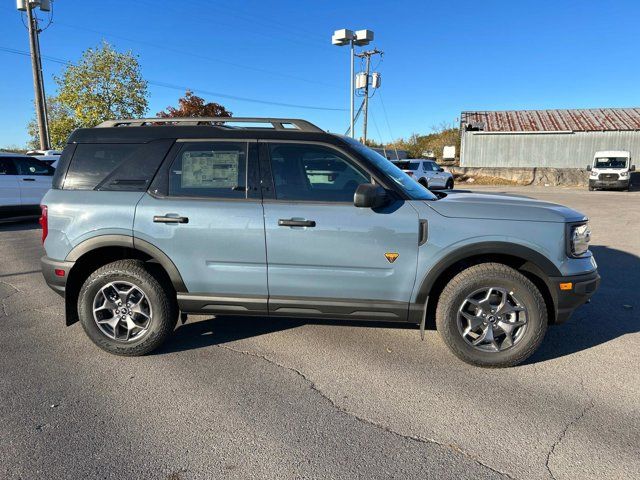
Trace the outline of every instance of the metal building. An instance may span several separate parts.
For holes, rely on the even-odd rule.
[[[595,151],[610,150],[630,150],[633,159],[640,159],[640,108],[609,108],[604,109],[548,110],[498,111],[469,111],[461,113],[461,167],[529,167],[584,168],[591,163]]]

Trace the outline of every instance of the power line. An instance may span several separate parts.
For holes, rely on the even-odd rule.
[[[201,89],[197,89],[183,86],[150,80],[147,80],[149,84],[162,87],[180,90],[190,90],[196,93],[199,93],[246,102],[257,103],[268,105],[281,106],[291,108],[295,108],[312,110],[333,111],[346,111],[346,109],[315,106],[311,105],[303,105],[278,102],[250,98],[220,93]]]
[[[387,126],[388,127],[389,133],[392,139],[395,138],[392,133],[392,132],[391,128],[386,109],[382,96],[381,92],[378,96],[379,99],[383,110],[383,112]]]
[[[230,9],[228,4],[224,5],[206,0],[190,0],[199,11],[206,13],[211,10],[217,10],[224,14],[242,18],[250,23],[246,24],[252,26],[257,24],[270,29],[276,29],[278,33],[278,37],[264,34],[263,29],[257,33],[254,29],[251,30],[252,34],[258,33],[269,38],[281,39],[283,35],[295,40],[298,43],[303,43],[318,48],[326,49],[326,42],[322,39],[315,37],[309,35],[309,31],[304,28],[296,26],[295,22],[286,23],[262,16],[250,13],[245,10]],[[237,30],[238,25],[225,24]],[[215,15],[216,21],[219,21],[219,17]]]
[[[396,159],[399,159],[398,154],[397,148],[395,142],[394,137],[392,133],[391,128],[386,109],[382,96],[381,92],[378,96],[380,100],[382,106],[385,119],[392,141],[394,141],[393,146],[395,151],[396,157]]]
[[[147,80],[148,84],[160,87],[185,91],[189,90],[197,93],[246,102],[277,106],[310,110],[331,111],[346,111],[346,109],[340,108],[322,107],[320,106],[295,104],[258,99],[227,94],[173,84],[152,80]],[[54,57],[42,55],[41,59],[64,65],[74,65],[70,61]],[[26,56],[30,56],[29,52],[19,50],[8,47],[0,46],[0,51]]]
[[[166,44],[158,44],[144,40],[137,39],[81,26],[57,21],[56,25],[78,30],[86,31],[98,34],[104,37],[109,37],[158,49],[164,51],[171,51],[179,54],[230,66],[237,68],[258,72],[283,78],[287,78],[312,84],[327,86],[337,89],[336,85],[316,80],[313,80],[281,72],[277,72],[270,70],[220,59],[197,53],[178,49]]]

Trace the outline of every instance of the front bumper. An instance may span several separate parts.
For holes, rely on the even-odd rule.
[[[44,255],[41,259],[41,270],[47,285],[57,293],[64,297],[65,294],[66,284],[69,273],[75,262],[61,261],[52,259]]]
[[[555,308],[555,323],[559,324],[568,320],[575,309],[588,301],[598,288],[601,278],[596,270],[587,274],[573,276],[553,277],[549,278],[551,285],[551,294],[553,297]],[[570,284],[571,288],[566,290],[560,289],[560,284]]]
[[[614,188],[620,189],[629,187],[630,178],[624,178],[626,179],[613,180],[609,180],[589,179],[589,186],[592,188]]]

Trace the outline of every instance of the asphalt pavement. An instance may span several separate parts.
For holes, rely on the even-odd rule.
[[[393,478],[640,479],[640,192],[593,192],[569,188],[472,187],[477,190],[513,193],[561,203],[586,213],[591,218],[593,250],[604,282],[590,304],[581,307],[567,324],[550,328],[540,350],[525,364],[511,369],[489,370],[467,366],[450,354],[434,330],[421,342],[417,328],[396,325],[227,317],[189,317],[166,346],[153,355],[137,358],[116,357],[99,350],[85,336],[80,325],[64,327],[63,300],[46,287],[39,271],[40,231],[35,221],[0,224],[0,479],[191,479],[196,478],[317,479]]]

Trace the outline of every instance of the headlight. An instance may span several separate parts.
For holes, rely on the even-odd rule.
[[[600,174],[597,171],[593,170],[590,172],[590,176],[592,177],[596,177]]]
[[[627,177],[629,173],[630,172],[624,171],[622,172],[620,172],[619,175],[621,177]]]
[[[588,223],[581,224],[569,225],[569,243],[568,254],[572,257],[579,257],[585,254],[588,250],[591,234],[591,232]]]

